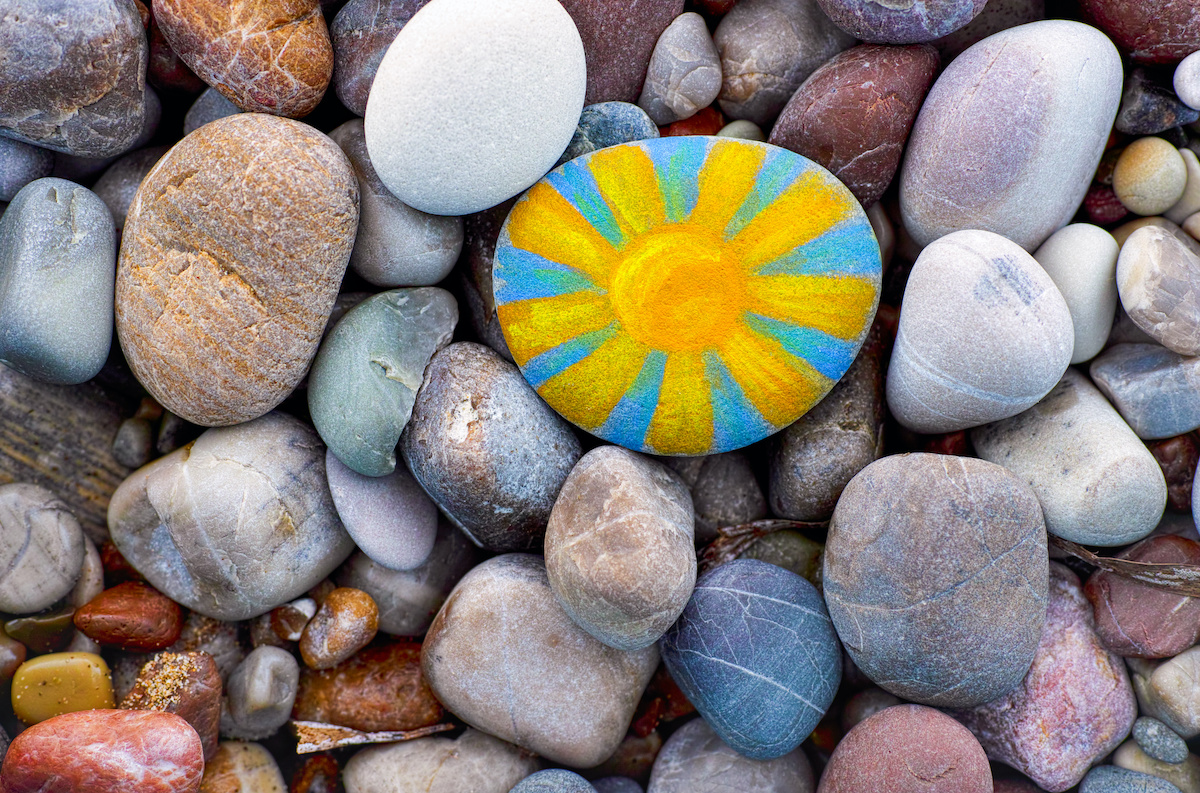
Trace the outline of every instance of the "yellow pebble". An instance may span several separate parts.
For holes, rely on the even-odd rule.
[[[110,670],[99,655],[83,652],[65,652],[38,656],[23,663],[13,676],[11,693],[14,712],[23,722],[31,725],[61,714],[85,710],[114,708],[115,704]]]

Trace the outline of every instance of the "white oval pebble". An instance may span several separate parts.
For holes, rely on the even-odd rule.
[[[1200,109],[1200,52],[1193,52],[1182,60],[1175,69],[1173,80],[1173,86],[1176,94],[1182,103],[1193,109]]]
[[[1034,254],[1035,259],[1042,265],[1062,294],[1070,312],[1074,329],[1072,364],[1089,360],[1102,350],[1111,330],[1118,300],[1118,295],[1115,276],[1119,247],[1110,233],[1094,225],[1079,223],[1066,226],[1053,234]]]

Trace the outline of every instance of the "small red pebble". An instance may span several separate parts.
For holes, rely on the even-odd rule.
[[[113,644],[130,651],[147,652],[164,649],[174,643],[182,632],[184,617],[179,605],[147,584],[131,580],[104,591],[74,613],[74,626],[90,638],[102,644]]]
[[[141,575],[125,558],[111,541],[107,539],[99,549],[106,582],[117,584],[124,581],[136,580],[140,581],[144,579]]]
[[[1094,224],[1104,226],[1118,222],[1127,215],[1128,211],[1120,201],[1111,187],[1094,183],[1089,189],[1084,200],[1084,207],[1090,221]]]
[[[1168,490],[1168,504],[1174,510],[1185,512],[1191,510],[1193,483],[1200,458],[1200,445],[1192,432],[1182,435],[1161,440],[1147,441],[1146,444],[1162,469]]]
[[[660,128],[660,136],[703,135],[715,135],[725,124],[722,114],[716,109],[710,106],[703,109],[691,117]]]
[[[714,16],[720,16],[726,14],[736,5],[738,0],[695,0],[695,4],[701,12]]]

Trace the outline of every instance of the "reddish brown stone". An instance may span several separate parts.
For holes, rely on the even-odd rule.
[[[90,638],[102,644],[114,644],[127,651],[150,652],[168,647],[180,637],[184,619],[182,607],[146,583],[129,581],[106,590],[74,613],[74,626]]]
[[[643,695],[632,723],[630,730],[634,735],[644,738],[656,729],[659,724],[672,721],[695,712],[695,708],[673,679],[665,665],[660,665]]]
[[[371,86],[383,56],[402,28],[429,0],[350,0],[335,16],[329,27],[335,58],[333,82],[338,98],[347,109],[359,116],[365,116],[365,109]]]
[[[937,50],[927,45],[905,47],[865,44],[842,52],[816,70],[798,89],[780,114],[768,141],[810,158],[836,175],[867,208],[880,199],[896,173],[910,130],[939,65]]]
[[[328,669],[344,661],[371,642],[377,633],[379,610],[371,596],[359,589],[341,587],[332,591],[317,610],[314,616],[303,629],[299,647],[304,662],[310,667],[316,669]]]
[[[0,771],[0,788],[9,793],[194,793],[199,790],[204,768],[203,749],[197,733],[183,718],[171,713],[133,710],[91,710],[63,714],[39,723],[21,733],[12,741]]]
[[[1109,650],[1125,657],[1162,658],[1173,656],[1196,644],[1200,636],[1200,598],[1191,598],[1153,588],[1129,578],[1101,570],[1089,577],[1084,591],[1094,610],[1097,633]],[[1151,536],[1119,554],[1117,558],[1144,562],[1200,564],[1200,543],[1178,536]]]
[[[498,319],[493,290],[492,273],[496,245],[501,228],[516,200],[512,199],[492,208],[465,217],[464,228],[464,241],[462,257],[467,266],[460,268],[462,285],[473,327],[480,340],[508,360],[512,359]]]
[[[931,453],[962,456],[972,456],[970,438],[965,430],[930,436],[925,436],[922,445],[922,450]]]
[[[664,30],[684,10],[684,0],[560,0],[576,24],[584,46],[587,77],[586,104],[610,101],[637,103],[655,44]]]
[[[185,719],[197,731],[203,745],[205,761],[212,760],[218,748],[222,685],[217,665],[212,656],[202,652],[173,653],[167,652],[154,656],[142,667],[132,688],[120,702],[120,708],[128,710],[153,710],[173,713]]]
[[[1137,61],[1153,63],[1173,63],[1200,49],[1200,0],[1080,0],[1080,5],[1085,15],[1090,16],[1093,23],[1111,37],[1116,44],[1126,50]]]
[[[1191,509],[1193,482],[1200,457],[1200,445],[1193,434],[1187,434],[1166,439],[1146,442],[1148,447],[1162,468],[1168,491],[1168,504],[1172,509],[1185,512]]]
[[[660,127],[660,136],[701,135],[714,135],[725,125],[725,121],[720,111],[711,106],[702,109],[690,118],[681,120],[664,127]]]
[[[151,19],[148,35],[149,41],[149,58],[147,72],[147,81],[160,91],[193,94],[201,92],[207,85],[193,73],[171,48],[156,21]]]
[[[333,669],[319,670],[303,668],[292,716],[294,720],[323,722],[365,731],[408,730],[439,723],[444,712],[421,673],[420,664],[421,644],[404,642],[368,648]]]
[[[104,570],[105,579],[113,585],[129,581],[145,581],[144,577],[128,562],[111,540],[105,540],[99,549],[101,557],[101,563]]]
[[[1084,198],[1084,207],[1090,222],[1103,226],[1116,223],[1128,215],[1128,211],[1117,197],[1112,187],[1100,184],[1092,184]]]
[[[340,782],[340,768],[335,758],[329,754],[322,753],[308,757],[293,776],[289,788],[289,793],[341,793],[342,788]]]
[[[11,681],[18,667],[25,662],[27,655],[27,649],[24,644],[8,636],[0,626],[0,682]]]
[[[720,16],[729,12],[737,4],[737,0],[695,0],[695,5],[703,12],[712,16]]]
[[[317,607],[316,601],[311,598],[302,598],[278,607],[269,613],[269,622],[272,630],[278,639],[283,642],[292,642],[299,641],[303,634],[305,628],[315,614]]]

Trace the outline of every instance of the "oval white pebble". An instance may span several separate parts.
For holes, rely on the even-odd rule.
[[[1039,247],[1034,256],[1055,283],[1067,304],[1074,329],[1072,364],[1080,363],[1091,359],[1101,351],[1110,333],[1118,301],[1118,293],[1115,274],[1119,248],[1112,234],[1092,224],[1079,223],[1069,225],[1056,232]]]
[[[407,205],[434,215],[463,215],[487,209],[527,189],[553,167],[573,136],[584,102],[586,71],[582,42],[572,19],[557,0],[432,0],[407,23],[385,54],[373,83],[366,108],[365,131],[369,156],[385,186]]]
[[[1193,109],[1200,109],[1200,52],[1193,52],[1182,60],[1175,69],[1173,80],[1173,86],[1176,94],[1182,103]]]

